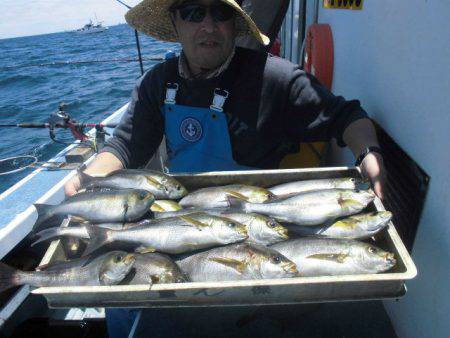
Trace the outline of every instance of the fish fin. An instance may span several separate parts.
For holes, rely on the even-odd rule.
[[[249,201],[249,198],[246,196],[240,193],[228,190],[226,190],[224,191],[228,194],[227,195],[233,196],[233,197],[247,201]]]
[[[141,254],[152,253],[156,251],[156,249],[151,247],[150,247],[141,246],[137,248],[136,247],[135,252]]]
[[[90,223],[87,220],[79,216],[71,216],[71,222],[82,224],[80,223]]]
[[[338,263],[344,263],[346,257],[347,259],[348,255],[344,253],[327,254],[323,253],[325,254],[315,254],[305,257],[308,258],[319,259],[323,260],[327,260],[332,261]]]
[[[246,211],[246,201],[239,198],[237,198],[233,196],[228,196],[227,199],[228,199],[229,209],[233,209],[237,210]]]
[[[104,245],[110,242],[111,242],[111,240],[108,235],[112,230],[110,229],[93,226],[86,226],[89,236],[89,241],[87,246],[83,254],[83,256],[89,255]]]
[[[158,181],[153,178],[149,176],[146,176],[147,181],[152,184],[156,186],[155,187],[158,189],[161,189],[163,187]]]
[[[3,291],[20,284],[18,277],[17,270],[1,262],[0,263],[0,292],[4,292]]]
[[[55,227],[51,228],[45,229],[35,234],[34,233],[34,238],[36,238],[36,239],[31,245],[32,247],[40,243],[48,240],[51,239],[62,236],[59,231],[60,227]]]
[[[89,186],[94,180],[95,178],[87,174],[80,170],[78,170],[77,174],[80,181],[80,186],[83,187]]]
[[[245,269],[246,266],[244,262],[234,259],[229,258],[217,257],[212,257],[214,258],[209,258],[209,260],[226,266],[234,269],[237,271],[242,274]]]
[[[156,212],[163,212],[165,211],[164,208],[163,208],[155,201],[151,206],[151,211]]]
[[[55,206],[54,205],[44,204],[34,204],[34,208],[35,207],[37,211],[38,217],[34,225],[32,230],[33,232],[39,230],[40,227],[45,221],[50,219],[53,215],[52,210]]]
[[[202,222],[196,220],[190,217],[186,216],[179,216],[179,220],[180,219],[194,226],[200,230],[202,230],[202,228],[208,227],[208,224],[206,224]]]

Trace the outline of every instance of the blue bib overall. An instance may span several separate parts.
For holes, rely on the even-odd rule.
[[[212,103],[209,108],[192,107],[176,104],[176,96],[178,88],[178,83],[167,83],[166,96],[162,109],[165,125],[166,144],[168,151],[168,168],[170,173],[189,172],[245,170],[250,168],[237,164],[232,157],[232,151],[227,122],[223,109],[226,100],[229,95],[229,91],[218,88],[214,90]]]

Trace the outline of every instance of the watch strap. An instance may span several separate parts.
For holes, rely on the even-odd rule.
[[[369,146],[371,147],[366,147],[363,151],[358,157],[355,162],[355,166],[359,166],[367,155],[367,154],[372,153],[377,153],[381,155],[382,156],[383,154],[381,148],[377,146]]]

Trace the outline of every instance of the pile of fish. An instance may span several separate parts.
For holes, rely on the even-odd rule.
[[[93,177],[80,173],[82,190],[57,205],[35,205],[39,216],[33,230],[34,244],[51,239],[65,237],[86,244],[81,258],[42,267],[33,272],[18,271],[0,262],[0,291],[15,285],[26,284],[36,286],[142,284],[257,279],[333,275],[379,273],[391,269],[396,263],[394,255],[375,246],[370,239],[386,227],[393,215],[388,211],[372,212],[365,210],[375,197],[373,191],[359,189],[362,182],[353,178],[310,180],[285,183],[268,189],[240,184],[203,188],[190,192],[172,176],[148,170],[120,170],[103,177]],[[71,217],[71,227],[51,227],[54,216]]]

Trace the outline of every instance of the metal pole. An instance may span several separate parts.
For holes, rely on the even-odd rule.
[[[139,64],[140,62],[141,75],[145,74],[144,73],[143,63],[141,54],[140,45],[138,34],[137,30],[135,30],[136,43],[138,52]]]
[[[321,0],[315,0],[314,7],[314,23],[318,23],[319,6],[319,1]]]

